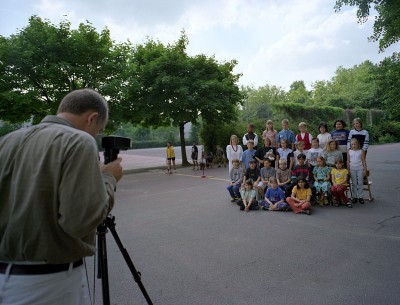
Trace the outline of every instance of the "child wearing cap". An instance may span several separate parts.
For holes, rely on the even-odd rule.
[[[261,178],[260,174],[260,170],[257,166],[256,168],[256,161],[253,159],[249,161],[249,167],[250,168],[246,169],[243,179],[243,185],[242,183],[243,188],[245,186],[245,182],[250,180],[253,184],[253,187],[256,188]]]

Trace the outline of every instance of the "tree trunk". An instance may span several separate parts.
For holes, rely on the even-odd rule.
[[[180,123],[179,125],[179,129],[181,146],[182,164],[182,166],[189,166],[192,165],[188,162],[186,152],[186,147],[184,131],[184,123]]]

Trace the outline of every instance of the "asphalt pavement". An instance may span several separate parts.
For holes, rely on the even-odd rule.
[[[391,305],[400,304],[400,266],[399,262],[400,244],[400,202],[399,198],[400,144],[389,144],[370,147],[367,157],[374,200],[363,205],[357,204],[351,209],[344,207],[313,207],[312,216],[283,212],[257,211],[241,212],[237,206],[231,203],[226,190],[228,169],[215,167],[204,172],[181,167],[172,175],[165,174],[165,148],[158,152],[143,150],[121,152],[125,174],[117,187],[115,207],[112,212],[116,220],[116,229],[137,270],[142,274],[142,282],[154,304],[173,305],[262,305],[266,304],[343,305]],[[147,304],[141,292],[111,235],[107,234],[108,258],[111,304]],[[100,280],[91,279],[96,283],[96,304],[102,304]],[[93,276],[93,258],[87,260],[89,277]]]

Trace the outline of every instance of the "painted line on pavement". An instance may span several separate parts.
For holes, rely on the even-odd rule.
[[[205,178],[212,180],[227,181],[228,181],[230,180],[215,177],[213,176],[206,176],[204,178],[203,176],[203,180]],[[175,175],[190,177],[197,178],[202,178],[202,176],[191,175],[187,174],[182,174],[176,173]]]

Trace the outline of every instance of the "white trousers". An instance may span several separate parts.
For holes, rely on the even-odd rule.
[[[352,194],[353,198],[363,198],[363,169],[359,170],[351,170],[350,173],[352,185]]]
[[[84,266],[82,265],[72,269],[72,263],[68,271],[39,275],[9,275],[7,271],[5,274],[0,274],[0,305],[86,305],[90,304]]]

